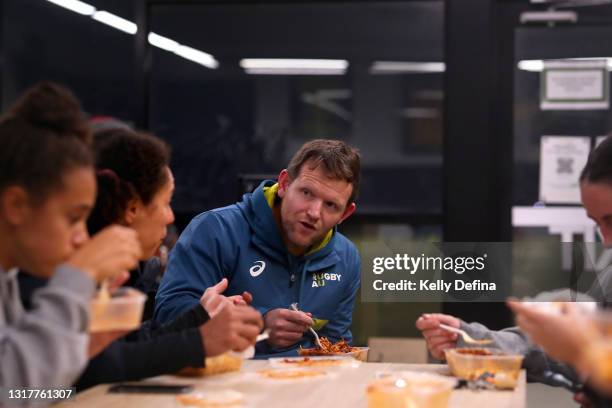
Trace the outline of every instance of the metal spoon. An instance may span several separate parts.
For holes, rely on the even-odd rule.
[[[314,335],[315,338],[315,342],[318,347],[318,348],[323,349],[323,347],[321,344],[320,339],[318,335],[315,330],[311,327],[309,327],[310,332]],[[291,306],[291,308],[295,311],[300,311],[297,303],[292,303]]]

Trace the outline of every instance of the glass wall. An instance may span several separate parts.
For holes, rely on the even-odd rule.
[[[441,208],[442,70],[442,2],[397,2],[303,3],[293,4],[156,6],[152,8],[152,32],[209,54],[216,61],[208,67],[154,47],[152,74],[150,119],[152,129],[175,146],[175,164],[178,178],[177,205],[181,211],[196,211],[224,204],[236,198],[237,192],[226,187],[237,184],[237,175],[278,173],[301,143],[314,138],[343,138],[363,151],[364,182],[360,202],[360,214],[390,214],[439,213]]]
[[[3,53],[2,76],[2,106],[7,107],[23,90],[41,80],[50,80],[65,84],[73,90],[82,102],[86,111],[92,115],[111,115],[130,122],[134,120],[136,99],[134,88],[135,70],[133,36],[86,16],[43,0],[4,0],[2,4],[2,49]],[[119,0],[99,0],[89,2],[100,10],[104,10],[133,21],[134,8],[131,2]]]
[[[598,92],[603,96],[610,93],[609,70],[612,66],[612,45],[608,40],[612,34],[612,5],[576,8],[577,23],[545,26],[524,26],[515,29],[514,116],[513,218],[515,249],[513,283],[516,293],[539,282],[539,287],[551,289],[569,286],[568,278],[582,262],[580,258],[576,261],[576,246],[560,245],[560,242],[588,242],[596,239],[594,225],[581,206],[578,188],[578,178],[589,151],[594,148],[602,136],[609,134],[612,129],[612,117],[609,102],[598,106],[586,104],[580,93],[588,90],[583,86],[594,79],[601,82],[599,86],[590,90]],[[556,276],[541,276],[529,266],[547,261],[553,270],[562,271]],[[566,93],[566,97],[551,106],[548,102],[556,91]],[[562,72],[563,76],[552,77],[550,72]],[[590,279],[595,278],[592,273],[584,276]]]
[[[235,202],[243,192],[253,188],[261,178],[275,177],[302,143],[315,138],[341,138],[362,150],[363,178],[357,213],[340,228],[363,252],[392,247],[409,249],[411,242],[442,240],[442,160],[444,59],[443,54],[444,1],[350,1],[266,3],[213,2],[155,5],[149,6],[150,25],[149,130],[172,144],[176,189],[175,206],[179,229],[201,211]],[[133,124],[137,121],[142,101],[137,89],[142,61],[136,61],[134,38],[137,2],[120,0],[89,0],[84,3],[128,21],[115,26],[44,0],[5,0],[2,4],[2,104],[6,108],[25,88],[41,80],[55,80],[73,89],[90,115],[112,116]],[[439,305],[409,304],[358,304],[355,314],[355,330],[358,342],[365,343],[366,335],[414,335],[413,320],[423,310],[435,310]],[[402,325],[392,319],[402,315]]]
[[[152,59],[150,121],[152,131],[171,142],[174,150],[173,165],[177,181],[175,206],[185,222],[195,213],[235,201],[265,175],[276,176],[301,144],[315,138],[333,138],[345,140],[361,150],[363,158],[363,178],[357,213],[339,228],[364,252],[397,245],[408,250],[411,241],[441,240],[443,99],[443,25],[444,9],[442,1],[409,1],[405,2],[342,2],[274,4],[237,4],[159,5],[151,8],[151,31],[180,45],[170,43],[170,50],[154,46]],[[413,322],[421,311],[437,309],[439,305],[395,304],[363,304],[357,301],[354,328],[357,342],[365,343],[367,335],[416,335]],[[185,54],[184,45],[203,53]]]

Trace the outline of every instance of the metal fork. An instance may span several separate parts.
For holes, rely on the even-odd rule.
[[[318,348],[323,349],[322,345],[321,344],[320,339],[318,335],[315,330],[311,327],[309,327],[310,332],[314,335],[315,339],[315,342],[318,347]],[[291,306],[291,308],[295,311],[300,311],[297,303],[292,303]]]

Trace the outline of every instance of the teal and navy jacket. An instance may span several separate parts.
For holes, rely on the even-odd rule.
[[[180,237],[170,255],[168,265],[156,297],[155,319],[161,323],[170,321],[197,304],[205,289],[217,283],[225,276],[230,283],[224,295],[237,295],[248,290],[253,296],[253,305],[262,315],[275,308],[289,308],[291,303],[297,302],[301,310],[312,313],[316,331],[333,341],[344,339],[350,342],[352,338],[350,329],[354,302],[360,283],[360,261],[358,252],[354,245],[334,228],[319,245],[301,256],[294,256],[288,252],[282,240],[272,209],[275,204],[277,186],[273,180],[263,182],[253,193],[245,194],[241,203],[201,213],[192,220]],[[294,355],[299,346],[306,348],[313,346],[313,340],[308,331],[299,343],[287,349],[274,349],[265,342],[258,343],[255,356],[262,358],[272,355]]]

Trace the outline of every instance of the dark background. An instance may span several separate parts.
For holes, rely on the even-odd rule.
[[[146,35],[132,36],[43,0],[0,0],[0,24],[1,102],[4,109],[22,91],[39,80],[55,80],[72,88],[89,114],[113,116],[150,131],[173,145],[173,169],[177,183],[175,206],[179,230],[197,213],[238,200],[249,180],[257,180],[261,174],[277,175],[300,144],[317,137],[344,139],[362,150],[363,158],[363,187],[356,214],[340,228],[361,248],[387,240],[426,241],[510,241],[516,238],[511,225],[512,205],[531,205],[538,200],[539,138],[544,134],[598,136],[610,132],[610,111],[548,112],[539,111],[539,74],[517,70],[517,61],[524,59],[612,56],[612,5],[578,8],[578,25],[520,25],[520,12],[544,8],[516,0],[409,1],[201,1],[90,0],[89,4],[135,22],[141,27],[214,55],[221,65],[214,71],[157,48],[145,47]],[[356,336],[362,343],[368,335],[414,335],[413,322],[420,312],[441,310],[500,328],[512,323],[505,305],[437,304],[358,304],[355,313]],[[237,64],[242,57],[331,58],[347,59],[351,65],[343,76],[255,76],[246,74]],[[373,61],[446,62],[445,73],[374,75],[369,70]],[[348,97],[336,101],[345,117],[303,101],[305,96],[326,90],[342,90]]]

